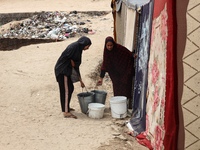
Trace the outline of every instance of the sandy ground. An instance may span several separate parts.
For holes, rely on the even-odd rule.
[[[76,109],[74,113],[79,119],[69,119],[63,118],[60,105],[58,84],[55,79],[54,72],[54,67],[58,58],[67,45],[77,40],[78,37],[72,38],[62,42],[49,43],[43,44],[36,44],[22,47],[17,50],[9,51],[0,51],[0,110],[1,114],[0,119],[0,150],[43,150],[47,149],[52,150],[91,150],[98,149],[96,150],[131,149],[138,150],[147,149],[137,143],[134,138],[123,133],[128,129],[123,125],[128,118],[121,120],[113,119],[109,107],[109,98],[113,96],[111,83],[110,81],[104,82],[103,86],[96,88],[95,85],[97,82],[88,77],[95,69],[98,65],[100,60],[102,60],[104,41],[106,37],[113,34],[113,27],[112,12],[107,15],[95,18],[92,21],[91,27],[96,33],[88,36],[93,43],[89,50],[83,52],[82,59],[82,63],[80,69],[83,81],[88,90],[98,89],[108,91],[106,102],[104,116],[102,119],[93,119],[82,113],[78,101],[77,94],[85,90],[80,87],[80,83],[74,83],[75,89],[71,102],[71,107]],[[23,12],[46,11],[68,11],[75,10],[88,11],[86,10],[110,11],[110,0],[86,0],[82,1],[78,0],[69,1],[53,0],[0,0],[1,9],[0,13]]]

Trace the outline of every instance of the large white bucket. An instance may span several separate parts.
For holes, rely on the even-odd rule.
[[[105,107],[105,105],[100,103],[90,103],[88,106],[88,116],[91,118],[98,119],[103,118],[104,111]]]
[[[110,100],[111,112],[113,118],[125,118],[127,115],[127,98],[124,96],[114,96],[116,97],[112,97]]]

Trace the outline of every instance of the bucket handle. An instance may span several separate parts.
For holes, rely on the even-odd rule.
[[[86,87],[85,87],[87,94],[88,92],[88,91]],[[83,91],[84,87],[83,89],[82,87],[82,93]]]
[[[83,95],[82,100],[84,100],[84,96]],[[82,88],[82,92],[83,94],[83,89],[85,88]],[[87,94],[88,92],[86,88]]]
[[[89,113],[89,108],[86,113],[87,116]]]
[[[86,115],[89,115],[90,108],[89,107],[86,113]]]

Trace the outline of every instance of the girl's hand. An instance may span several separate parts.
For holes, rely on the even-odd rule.
[[[71,60],[72,67],[74,68],[75,66],[75,64],[73,60]]]
[[[85,84],[81,81],[80,81],[82,89],[83,88],[85,87]]]

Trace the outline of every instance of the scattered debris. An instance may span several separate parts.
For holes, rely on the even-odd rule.
[[[76,36],[76,34],[94,34],[95,32],[91,29],[90,29],[86,26],[88,23],[91,24],[90,20],[87,19],[92,17],[88,14],[84,13],[77,13],[77,11],[69,12],[71,13],[65,12],[61,12],[55,11],[57,12],[42,12],[29,18],[19,22],[19,21],[13,25],[10,22],[10,29],[6,30],[5,29],[1,29],[0,34],[0,38],[8,38],[29,39],[52,39],[65,40],[72,37]],[[87,18],[84,20],[82,19]]]

